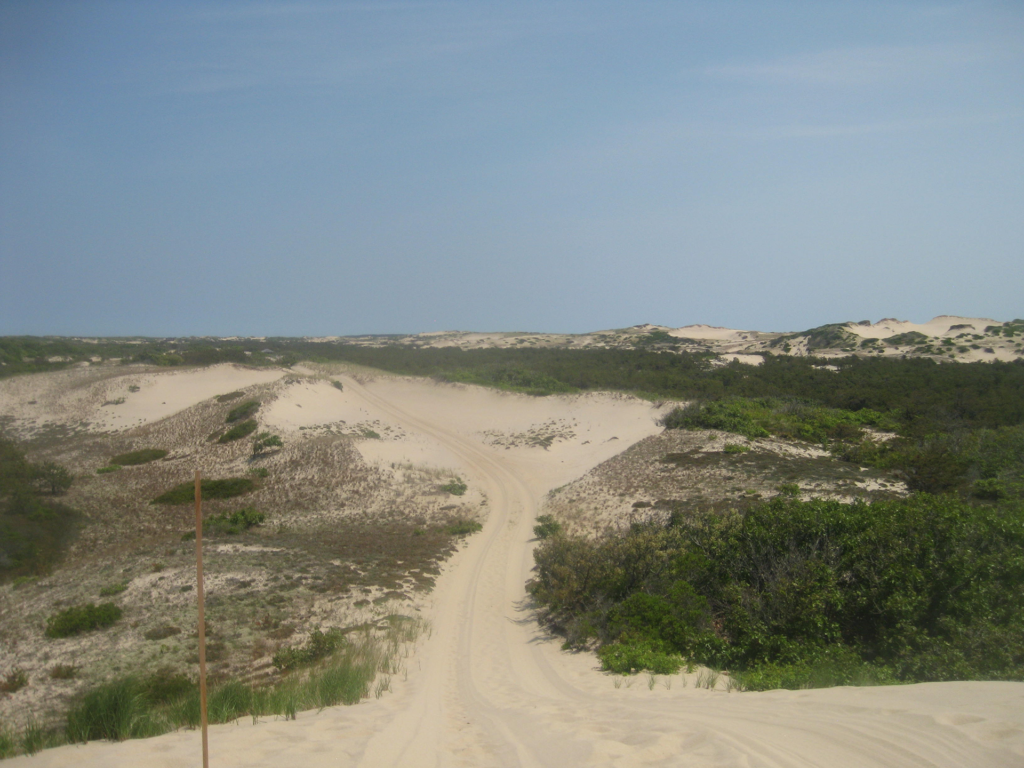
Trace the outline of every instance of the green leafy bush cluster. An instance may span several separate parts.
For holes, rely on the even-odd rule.
[[[664,643],[643,639],[632,639],[624,641],[606,644],[598,650],[598,656],[605,671],[621,674],[631,674],[644,670],[657,674],[670,675],[678,672],[684,661],[677,652],[666,651]]]
[[[137,450],[117,455],[110,459],[109,465],[128,466],[140,465],[164,458],[168,455],[168,450],[151,448]]]
[[[96,474],[106,474],[116,472],[121,469],[121,465],[110,465],[101,467],[96,470]]]
[[[698,401],[676,408],[664,417],[663,424],[668,429],[716,429],[755,438],[774,436],[820,443],[861,439],[863,435],[863,427],[868,426],[883,430],[897,430],[900,425],[897,414],[881,413],[868,408],[852,411],[775,398],[732,398],[718,401]]]
[[[246,478],[228,478],[216,480],[201,479],[201,491],[203,499],[223,499],[242,495],[251,491],[257,486],[253,479]],[[183,504],[193,502],[195,495],[195,482],[187,482],[178,485],[153,500],[151,504]]]
[[[265,514],[250,506],[236,511],[230,514],[215,515],[204,520],[204,533],[207,529],[212,533],[221,533],[232,535],[240,533],[265,522]]]
[[[62,638],[110,626],[122,617],[122,609],[112,603],[102,603],[96,606],[90,603],[69,608],[53,616],[48,619],[45,634],[51,638]]]
[[[326,633],[317,628],[311,634],[307,642],[301,646],[283,649],[274,654],[272,662],[280,671],[284,671],[315,663],[331,655],[345,642],[343,633],[338,628],[331,628]]]
[[[248,419],[252,416],[259,410],[261,403],[256,400],[249,400],[238,405],[230,410],[225,419],[226,423],[234,423],[243,420]]]
[[[561,524],[551,515],[539,515],[536,519],[538,524],[533,527],[534,535],[539,539],[543,540],[559,534],[562,529]]]
[[[544,541],[536,550],[537,574],[529,586],[553,626],[565,634],[570,645],[582,648],[591,644],[644,647],[744,673],[755,688],[770,681],[825,676],[824,668],[838,681],[867,676],[880,680],[1024,679],[1024,558],[1024,505],[978,506],[952,496],[921,495],[906,500],[851,504],[818,500],[806,502],[780,497],[743,513],[718,516],[710,513],[663,523],[635,523],[626,534],[591,540],[561,536]],[[644,658],[637,649],[623,659]]]
[[[224,433],[218,440],[219,443],[224,444],[246,437],[256,431],[258,426],[255,420],[250,419],[236,424]]]
[[[446,484],[442,485],[440,488],[441,491],[457,496],[463,496],[468,489],[468,486],[460,478],[456,477]]]

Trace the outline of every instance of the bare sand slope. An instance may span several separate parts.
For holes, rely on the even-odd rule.
[[[532,564],[531,527],[540,497],[551,480],[511,449],[487,445],[455,429],[424,401],[389,399],[390,388],[344,379],[345,392],[406,431],[428,437],[459,458],[470,482],[481,486],[492,507],[486,525],[456,557],[438,581],[431,608],[432,631],[409,661],[409,680],[394,684],[394,694],[356,706],[300,714],[298,720],[216,726],[210,730],[212,766],[404,766],[645,766],[649,765],[802,767],[811,766],[938,766],[951,768],[1024,765],[1024,683],[962,683],[741,694],[695,688],[693,676],[618,679],[595,672],[593,656],[565,654],[539,629],[525,600],[524,585]],[[143,741],[66,747],[9,761],[10,766],[151,766],[173,768],[200,765],[198,732],[181,732]]]

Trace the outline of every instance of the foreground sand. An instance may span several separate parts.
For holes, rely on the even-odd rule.
[[[218,766],[599,766],[1024,766],[1024,683],[961,683],[740,694],[696,689],[692,676],[638,677],[623,683],[596,671],[593,656],[561,653],[558,640],[544,636],[525,601],[524,585],[532,565],[531,527],[540,501],[548,490],[614,449],[612,445],[581,444],[577,453],[555,446],[543,454],[483,443],[461,425],[458,409],[447,410],[435,394],[418,394],[414,383],[360,382],[345,377],[345,393],[372,414],[445,451],[487,497],[490,513],[483,531],[451,561],[434,590],[428,616],[433,629],[407,663],[409,680],[393,682],[394,693],[356,706],[300,714],[297,721],[240,722],[211,728],[211,765]],[[8,761],[10,766],[151,766],[173,768],[201,765],[198,732],[179,732],[148,740],[70,746]]]

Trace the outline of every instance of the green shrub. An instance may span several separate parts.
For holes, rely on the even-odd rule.
[[[217,480],[201,480],[201,491],[203,499],[223,499],[238,496],[252,491],[256,486],[255,482],[248,478],[228,478]],[[195,482],[187,482],[179,485],[152,500],[150,504],[183,504],[193,502],[195,494]]]
[[[336,628],[329,629],[325,634],[318,627],[311,634],[307,642],[302,646],[284,649],[273,655],[272,662],[281,672],[314,663],[334,653],[344,642],[344,634]]]
[[[268,477],[270,473],[268,469],[264,467],[253,467],[248,470],[249,474],[262,479]]]
[[[115,472],[121,469],[121,465],[111,465],[107,466],[101,467],[96,470],[96,474],[105,474]]]
[[[892,670],[884,666],[865,661],[852,649],[836,646],[796,662],[784,663],[772,662],[764,663],[744,672],[733,674],[745,690],[760,691],[782,689],[794,690],[840,686],[874,686],[899,682]]]
[[[725,444],[723,452],[727,454],[740,454],[748,452],[751,449],[747,446],[736,444]]]
[[[122,593],[127,590],[130,582],[128,581],[123,581],[118,583],[113,584],[102,587],[99,591],[99,596],[105,597],[113,596]]]
[[[223,444],[244,438],[256,431],[258,426],[256,421],[250,419],[237,424],[220,436],[218,442]]]
[[[440,490],[447,493],[458,496],[464,495],[468,488],[468,487],[460,478],[456,477],[446,484],[441,486]]]
[[[480,531],[483,527],[478,521],[467,519],[460,519],[451,522],[444,527],[444,532],[453,536],[459,536],[466,535]]]
[[[103,603],[97,606],[92,603],[73,607],[48,618],[45,635],[52,638],[62,638],[109,626],[121,618],[122,610],[113,603]]]
[[[560,533],[562,529],[561,524],[550,515],[541,515],[536,518],[538,524],[534,526],[533,531],[535,536],[539,539],[543,540]]]
[[[800,491],[800,486],[796,483],[781,483],[776,489],[781,495],[795,497],[799,495]]]
[[[848,680],[865,675],[909,681],[964,679],[1024,679],[1024,563],[1018,554],[1024,546],[1024,504],[976,505],[952,497],[920,495],[903,500],[848,504],[821,500],[803,502],[782,496],[741,513],[722,515],[709,512],[678,520],[635,522],[628,531],[593,540],[560,536],[545,541],[535,550],[536,574],[528,588],[544,609],[548,622],[572,641],[578,627],[589,626],[588,635],[607,645],[644,644],[746,674],[763,668],[765,683],[751,678],[750,688],[802,678]]]
[[[203,527],[204,532],[217,533],[232,535],[240,533],[265,522],[265,514],[258,511],[253,507],[247,507],[229,514],[215,515],[204,520]]]
[[[632,640],[624,643],[614,643],[605,645],[597,651],[604,670],[619,674],[631,674],[644,670],[657,674],[669,675],[677,673],[684,662],[680,656],[666,651],[662,645],[654,642],[641,640]]]
[[[261,403],[255,400],[251,400],[242,403],[230,410],[226,418],[226,423],[232,423],[248,419],[252,416],[259,410]]]
[[[168,451],[161,449],[142,449],[121,454],[111,458],[109,462],[110,466],[129,466],[140,465],[164,458],[168,455]]]
[[[270,448],[283,446],[283,441],[279,436],[268,432],[261,432],[254,438],[252,446],[252,453],[253,457],[259,456]]]

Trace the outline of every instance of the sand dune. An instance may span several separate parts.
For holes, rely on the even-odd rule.
[[[618,679],[598,673],[592,655],[562,653],[557,639],[544,636],[526,603],[524,585],[532,565],[531,527],[541,499],[553,485],[653,430],[656,411],[640,401],[619,402],[610,396],[532,400],[480,390],[398,380],[360,381],[343,376],[344,392],[328,391],[329,384],[297,383],[275,403],[268,416],[279,429],[297,429],[322,419],[377,421],[392,428],[392,438],[376,440],[380,461],[411,439],[444,451],[438,461],[454,461],[489,501],[490,513],[483,531],[449,562],[432,595],[429,610],[432,632],[421,640],[405,681],[395,680],[393,694],[355,706],[301,714],[296,721],[240,722],[211,729],[211,764],[218,766],[607,766],[879,766],[1024,766],[1024,683],[949,683],[890,687],[738,693],[696,688],[694,676]],[[167,768],[200,765],[198,732],[179,732],[144,741],[66,747],[8,761],[11,766],[154,766]],[[590,424],[590,439],[567,427],[546,446],[530,443],[548,407],[555,426],[574,412],[580,425]]]

